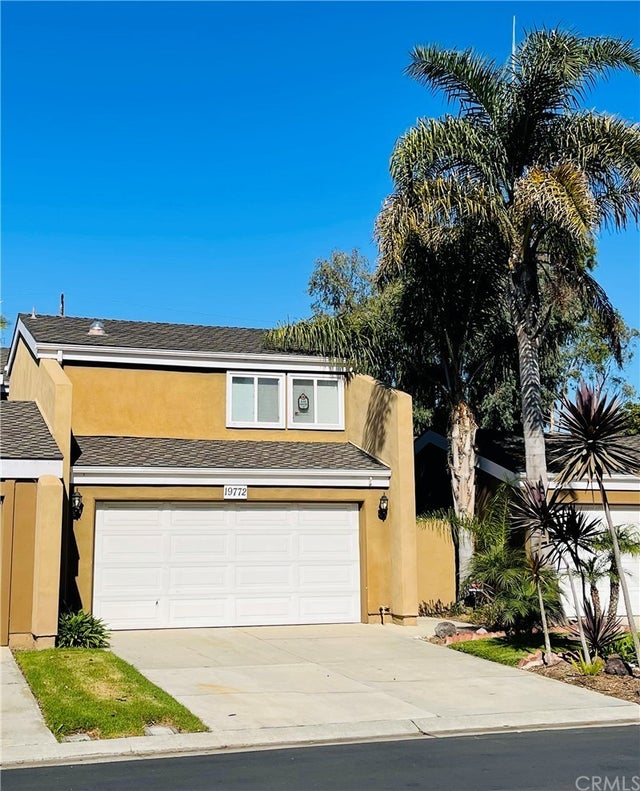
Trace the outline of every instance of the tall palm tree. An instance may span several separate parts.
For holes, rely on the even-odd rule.
[[[618,579],[622,590],[626,613],[638,662],[640,665],[640,645],[634,619],[633,608],[622,564],[618,534],[612,520],[605,484],[605,477],[617,473],[640,475],[640,460],[625,440],[628,417],[617,398],[609,399],[593,387],[582,382],[577,390],[575,403],[564,397],[561,401],[560,424],[561,433],[554,454],[563,467],[557,482],[561,485],[574,481],[586,480],[591,484],[595,482],[600,492],[603,508],[611,542],[611,547]]]
[[[479,238],[489,234],[496,240],[513,330],[517,339],[527,479],[547,481],[540,369],[540,336],[546,320],[545,288],[570,289],[598,313],[619,357],[615,314],[607,297],[583,265],[592,248],[595,231],[604,224],[621,227],[640,214],[640,126],[610,116],[579,110],[579,102],[588,87],[611,69],[627,69],[640,74],[640,53],[629,41],[600,37],[584,37],[556,30],[529,32],[506,66],[500,66],[470,51],[444,50],[437,46],[420,46],[413,49],[407,73],[429,89],[441,92],[460,108],[458,114],[420,121],[398,140],[389,165],[395,186],[377,218],[376,234],[380,249],[379,277],[392,278],[403,268],[407,245],[417,236],[423,245],[436,250],[445,242],[452,226],[473,224]]]

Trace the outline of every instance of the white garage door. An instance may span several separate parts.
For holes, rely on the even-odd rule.
[[[622,554],[622,562],[629,590],[634,616],[640,616],[640,558],[626,554]],[[611,510],[613,524],[617,526],[625,525],[632,529],[636,536],[640,537],[640,514],[637,509],[628,509],[613,506]],[[569,583],[564,576],[562,582],[563,602],[567,615],[575,616],[575,609]],[[607,530],[606,518],[602,509],[598,507],[584,506],[580,509],[587,512],[590,518],[596,517],[600,519],[603,530]],[[608,607],[609,593],[609,583],[606,579],[600,581],[597,586],[599,591],[603,608]],[[621,590],[620,595],[617,614],[622,617],[626,616],[626,610]],[[579,580],[576,584],[579,599],[581,599]]]
[[[357,504],[324,505],[208,504],[157,503],[153,504],[110,503],[97,506],[96,521],[93,612],[114,629],[354,622],[360,621],[360,593],[358,515]]]

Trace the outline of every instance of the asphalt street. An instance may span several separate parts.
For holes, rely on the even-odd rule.
[[[628,726],[512,733],[435,739],[419,738],[411,740],[213,754],[191,757],[125,761],[9,770],[2,774],[2,791],[185,791],[208,791],[213,788],[234,791],[299,791],[349,789],[368,791],[397,791],[401,789],[425,789],[435,791],[640,791],[640,727]]]

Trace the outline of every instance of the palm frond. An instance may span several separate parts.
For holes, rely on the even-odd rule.
[[[619,473],[640,474],[640,459],[625,441],[625,433],[628,419],[620,401],[615,396],[611,399],[583,381],[578,388],[574,403],[566,397],[562,397],[559,423],[561,431],[551,452],[552,458],[559,462],[562,468],[559,479],[562,484],[574,480],[602,481],[604,476]]]
[[[441,90],[450,102],[458,102],[464,113],[489,119],[496,113],[496,106],[501,95],[500,85],[502,77],[501,71],[495,66],[494,62],[478,56],[469,49],[465,51],[444,50],[437,46],[416,46],[410,53],[411,61],[405,72],[427,88],[436,91]]]

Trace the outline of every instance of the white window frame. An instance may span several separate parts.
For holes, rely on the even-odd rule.
[[[273,373],[269,371],[258,372],[246,371],[227,371],[226,398],[226,426],[233,428],[247,428],[280,429],[285,427],[285,374]],[[233,421],[232,416],[232,396],[233,392],[232,383],[234,377],[253,378],[254,382],[254,414],[257,420],[251,421]],[[274,379],[278,380],[278,404],[280,420],[276,422],[257,422],[258,407],[257,402],[258,393],[257,380],[260,378]]]
[[[337,375],[309,374],[308,373],[287,374],[287,399],[288,403],[287,414],[287,426],[290,429],[311,430],[345,430],[344,383],[344,377]],[[334,424],[320,424],[315,421],[317,410],[317,382],[321,380],[326,381],[337,381],[338,385],[338,422]],[[293,383],[295,379],[302,379],[313,380],[314,384],[313,402],[315,411],[313,423],[300,423],[294,422],[294,410]]]

